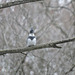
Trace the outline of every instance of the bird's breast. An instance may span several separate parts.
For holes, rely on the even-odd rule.
[[[33,40],[35,37],[36,36],[29,36],[28,39]]]

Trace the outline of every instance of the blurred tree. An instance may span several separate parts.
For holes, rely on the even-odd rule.
[[[22,2],[22,0],[19,1],[17,0],[0,0],[0,37],[0,49],[7,49],[18,48],[22,48],[26,46],[26,42],[29,31],[32,26],[34,28],[37,39],[37,44],[41,44],[50,42],[54,41],[58,41],[69,38],[75,37],[75,4],[74,0],[47,0],[36,2],[29,3],[27,2],[26,4],[22,3],[19,3],[22,5],[18,5],[18,2]],[[39,50],[32,51],[25,53],[7,54],[4,56],[0,56],[0,75],[74,75],[75,73],[75,42],[72,42],[70,43],[59,45],[63,48],[59,49],[53,48],[46,48]],[[13,6],[14,2],[16,2],[16,4],[14,4],[19,6]],[[8,6],[2,6],[3,4]],[[35,0],[31,0],[32,1],[37,1]],[[27,1],[31,1],[29,0],[27,0]],[[8,3],[9,1],[10,5]],[[6,9],[1,9],[4,8]],[[24,2],[25,0],[23,0]],[[11,6],[13,7],[10,7]],[[7,8],[8,7],[10,8]]]

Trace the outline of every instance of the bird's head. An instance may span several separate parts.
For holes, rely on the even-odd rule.
[[[34,30],[31,28],[30,32],[31,34],[34,33]]]

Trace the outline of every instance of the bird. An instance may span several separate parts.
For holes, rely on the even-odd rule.
[[[36,39],[33,28],[32,29],[31,27],[30,32],[27,39],[27,46],[30,47],[36,45]]]

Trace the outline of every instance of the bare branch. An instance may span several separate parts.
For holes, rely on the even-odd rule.
[[[59,44],[70,42],[75,41],[75,36],[74,38],[65,40],[55,42],[43,44],[38,45],[29,47],[24,48],[20,48],[16,49],[18,48],[12,49],[6,49],[2,50],[4,49],[0,50],[0,55],[3,55],[7,53],[19,53],[28,51],[32,51],[37,49],[48,48],[62,48],[56,45]]]
[[[71,69],[64,74],[67,74],[71,72],[72,72],[75,67],[75,65],[74,65],[70,68]]]
[[[26,53],[22,53],[24,56],[16,70],[15,73],[17,73],[19,69],[20,69],[24,62],[27,56],[28,52],[25,54]]]
[[[42,0],[21,0],[23,1],[18,1],[10,2],[2,4],[0,4],[0,9],[9,7],[22,4],[26,3],[39,1],[44,1]]]
[[[67,43],[68,42],[75,41],[75,36],[74,38],[65,40],[55,42],[54,44],[58,44]]]

